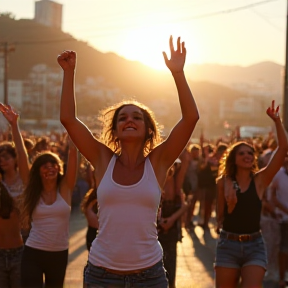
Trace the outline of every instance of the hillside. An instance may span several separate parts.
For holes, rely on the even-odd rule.
[[[96,77],[100,75],[117,87],[121,87],[124,95],[132,96],[136,95],[141,98],[151,97],[152,98],[159,94],[162,86],[160,79],[166,78],[168,74],[166,76],[161,73],[138,62],[133,61],[129,61],[112,53],[102,53],[91,47],[84,42],[78,41],[68,34],[55,29],[49,28],[36,23],[32,20],[23,19],[15,20],[5,17],[0,17],[0,42],[8,41],[10,43],[15,43],[15,51],[10,53],[9,66],[9,79],[22,79],[26,78],[32,66],[40,63],[44,63],[51,67],[59,67],[56,60],[58,54],[65,49],[76,51],[78,60],[77,65],[77,81],[82,82],[89,76]],[[149,80],[149,85],[146,84]]]
[[[276,63],[266,61],[268,62],[257,63],[253,65],[245,67],[239,66],[225,66],[217,64],[188,65],[186,69],[187,73],[192,80],[197,81],[207,81],[224,85],[230,87],[235,87],[240,84],[246,83],[247,84],[261,85],[265,84],[266,87],[277,94],[281,93],[282,89],[283,77],[283,73],[284,67]]]
[[[129,61],[113,53],[102,53],[82,41],[78,41],[68,34],[55,29],[49,28],[36,23],[32,20],[25,19],[17,20],[2,16],[0,20],[0,42],[7,41],[11,44],[15,44],[15,51],[9,54],[9,79],[25,80],[33,65],[44,63],[50,67],[59,68],[56,58],[61,51],[67,49],[77,51],[77,64],[76,85],[84,82],[87,77],[96,78],[100,76],[113,87],[118,87],[124,97],[133,97],[151,107],[156,113],[159,122],[166,126],[166,134],[180,117],[176,87],[169,72],[160,72],[135,61]],[[199,134],[200,128],[212,134],[220,133],[223,129],[223,121],[228,119],[231,124],[247,124],[268,125],[264,114],[258,119],[253,112],[249,115],[224,115],[227,119],[218,118],[220,103],[233,103],[235,99],[248,97],[253,91],[246,93],[231,89],[233,82],[252,82],[256,79],[263,79],[272,81],[275,86],[279,85],[279,73],[281,66],[274,63],[261,63],[248,67],[230,67],[211,64],[186,66],[185,71],[200,110],[201,119],[196,129],[195,135]],[[94,99],[77,94],[79,115],[97,115],[99,108],[103,108]],[[266,107],[265,99],[260,102]],[[110,103],[100,103],[104,105]]]

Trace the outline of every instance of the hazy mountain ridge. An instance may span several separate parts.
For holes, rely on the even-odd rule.
[[[157,71],[137,61],[130,61],[112,53],[103,53],[83,42],[73,38],[70,34],[62,32],[56,29],[49,28],[36,23],[32,20],[25,19],[17,20],[1,16],[0,21],[0,42],[8,41],[11,45],[15,43],[15,51],[9,54],[9,79],[21,80],[26,79],[32,67],[37,64],[45,64],[52,67],[61,69],[57,63],[57,55],[65,49],[77,51],[77,60],[76,85],[84,83],[87,77],[97,78],[102,77],[109,85],[119,88],[123,97],[134,98],[150,106],[159,116],[158,121],[169,128],[179,119],[179,107],[176,88],[170,72]],[[215,131],[216,127],[223,127],[223,119],[218,117],[220,109],[220,102],[232,102],[239,98],[244,98],[253,93],[253,89],[248,91],[233,89],[236,83],[251,83],[264,81],[268,86],[270,85],[278,96],[281,90],[281,74],[282,66],[272,62],[264,62],[246,67],[236,66],[225,66],[216,64],[186,65],[185,70],[188,80],[200,110],[201,119],[197,128],[203,127],[207,130]],[[96,100],[82,95],[77,95],[77,99],[81,97],[78,111],[83,114],[96,115],[101,107],[97,105]],[[249,123],[266,125],[266,119],[257,120],[252,112],[250,116],[244,115],[241,119],[241,114],[235,116],[231,123],[240,124]]]
[[[226,66],[218,64],[205,64],[201,65],[197,64],[189,65],[186,69],[188,76],[195,81],[207,81],[212,82],[231,87],[235,87],[237,83],[245,83],[250,84],[255,83],[265,83],[273,89],[279,93],[282,89],[284,68],[282,65],[269,61],[258,63],[246,67],[240,66]]]

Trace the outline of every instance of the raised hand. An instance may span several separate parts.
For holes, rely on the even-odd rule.
[[[185,44],[183,41],[181,44],[180,39],[180,37],[177,38],[177,50],[174,49],[173,41],[173,37],[171,36],[170,35],[169,43],[171,56],[170,61],[168,58],[166,53],[164,51],[163,54],[166,65],[172,73],[177,73],[183,71],[184,66],[186,57],[186,51]]]
[[[5,105],[1,103],[0,104],[0,111],[1,111],[3,115],[9,123],[12,126],[17,124],[17,121],[19,117],[19,114],[14,110],[13,109],[10,105]]]
[[[280,118],[279,113],[279,106],[277,106],[276,110],[275,107],[275,100],[273,100],[270,108],[269,106],[266,111],[267,115],[274,121],[275,121]]]
[[[75,51],[65,50],[59,55],[58,55],[57,59],[58,63],[62,68],[64,70],[74,70],[76,65],[76,53]]]

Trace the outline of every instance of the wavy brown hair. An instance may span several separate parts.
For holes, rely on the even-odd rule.
[[[122,108],[129,105],[133,105],[137,107],[142,111],[144,118],[146,133],[145,132],[144,148],[144,152],[143,150],[145,156],[149,154],[155,146],[161,142],[160,130],[160,126],[156,121],[153,112],[149,108],[135,100],[125,100],[102,111],[99,120],[102,122],[103,128],[100,138],[100,140],[110,148],[114,153],[119,154],[121,153],[121,149],[120,144],[114,133],[116,129],[117,119],[119,113]]]
[[[14,143],[12,142],[5,141],[0,144],[0,154],[4,152],[5,152],[15,159],[16,159],[17,162],[17,159],[17,155]],[[0,167],[0,173],[3,177],[4,172]],[[15,170],[16,170],[18,165],[16,161]]]
[[[97,199],[97,188],[92,188],[88,190],[88,191],[85,195],[80,205],[81,210],[85,215],[88,206],[93,200]],[[96,214],[98,212],[97,203],[93,206],[93,210]]]
[[[4,184],[0,180],[0,217],[3,219],[9,219],[10,217],[10,215],[15,208],[14,203],[14,201],[12,197],[7,190]]]
[[[227,176],[233,179],[236,177],[237,169],[237,167],[235,163],[237,151],[238,151],[240,147],[244,145],[250,148],[253,152],[255,156],[254,157],[254,161],[251,169],[251,173],[254,174],[258,171],[257,158],[255,154],[255,150],[253,146],[250,144],[246,142],[242,141],[238,142],[237,142],[229,147],[228,148],[224,153],[220,161],[220,165],[218,175],[218,179],[222,177],[223,176]]]
[[[33,162],[29,175],[29,179],[26,187],[23,193],[22,206],[21,210],[22,214],[23,227],[25,228],[29,227],[32,218],[32,214],[36,206],[39,201],[43,187],[42,180],[40,174],[40,167],[45,164],[48,163],[58,164],[59,168],[60,168],[58,173],[57,180],[57,186],[59,185],[61,180],[63,176],[63,164],[61,160],[57,154],[50,152],[46,151],[37,155]]]

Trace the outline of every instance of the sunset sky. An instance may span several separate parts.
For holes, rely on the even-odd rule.
[[[168,51],[168,38],[171,33],[175,39],[179,36],[185,41],[187,50],[187,63],[217,63],[225,65],[240,65],[245,66],[264,61],[272,61],[282,65],[285,65],[287,0],[172,0],[61,0],[56,2],[63,4],[63,17],[62,30],[72,35],[76,38],[87,42],[101,52],[114,52],[128,59],[137,60],[155,68],[161,69],[166,68],[161,54],[163,50]],[[15,15],[16,19],[34,17],[34,0],[0,0],[0,12],[10,12]]]

